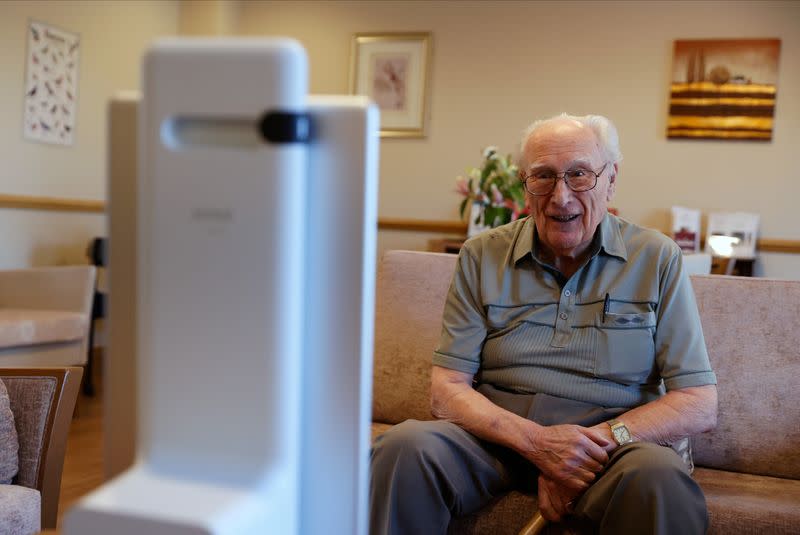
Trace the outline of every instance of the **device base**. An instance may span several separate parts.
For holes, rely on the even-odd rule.
[[[291,515],[281,514],[282,504],[266,497],[282,495],[277,489],[237,488],[201,482],[170,479],[153,473],[140,464],[86,497],[70,510],[65,519],[63,532],[68,535],[87,535],[109,533],[117,535],[138,535],[144,533],[151,535],[252,535],[270,533],[294,533],[297,527],[291,524]]]

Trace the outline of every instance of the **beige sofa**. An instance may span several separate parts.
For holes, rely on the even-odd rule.
[[[712,534],[768,534],[800,533],[800,334],[800,282],[718,276],[694,276],[693,283],[712,365],[717,373],[720,409],[717,429],[692,438],[696,468],[694,476],[704,490],[708,503]],[[385,253],[379,267],[377,288],[373,409],[373,438],[406,418],[429,420],[429,383],[432,352],[438,341],[443,304],[455,263],[456,255],[418,252],[392,251]],[[452,534],[517,534],[536,511],[536,497],[513,491],[474,515],[454,520],[450,525]]]
[[[95,268],[91,266],[60,266],[0,271],[0,366],[82,366],[86,364],[89,327],[95,283]]]

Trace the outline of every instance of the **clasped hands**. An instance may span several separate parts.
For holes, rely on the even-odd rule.
[[[589,428],[576,425],[560,425],[538,428],[531,438],[532,449],[524,454],[527,459],[535,464],[540,471],[538,482],[538,505],[543,517],[549,521],[556,522],[572,511],[572,502],[577,498],[593,483],[608,461],[610,452],[616,448],[617,444],[606,436],[602,425]]]

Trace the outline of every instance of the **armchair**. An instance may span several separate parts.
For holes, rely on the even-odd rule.
[[[0,378],[7,388],[19,444],[19,470],[10,485],[0,485],[0,533],[7,534],[37,533],[40,528],[56,529],[61,478],[68,432],[81,381],[82,369],[77,367],[61,368],[0,368]]]

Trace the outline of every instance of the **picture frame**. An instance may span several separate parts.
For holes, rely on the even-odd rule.
[[[425,138],[426,132],[429,70],[431,54],[431,32],[406,32],[402,33],[356,33],[353,38],[351,53],[350,94],[369,96],[380,109],[381,122],[380,137],[395,138]]]
[[[74,145],[78,101],[79,67],[81,48],[81,39],[80,35],[40,21],[28,19],[23,127],[23,138],[30,141],[66,146]]]
[[[772,140],[777,88],[781,40],[777,38],[756,39],[679,39],[674,41],[673,68],[669,89],[670,96],[667,123],[667,139],[756,141],[767,142]]]

